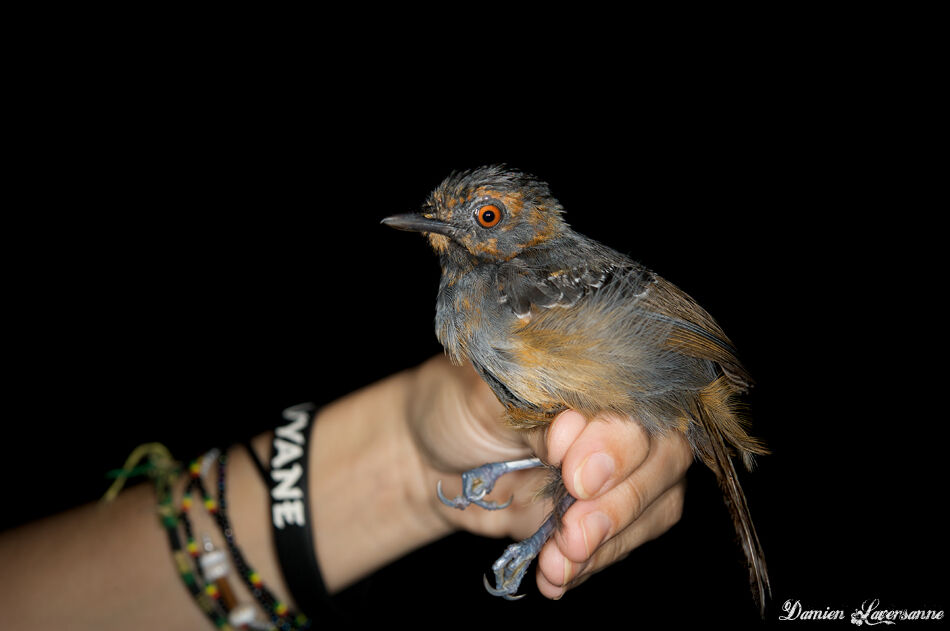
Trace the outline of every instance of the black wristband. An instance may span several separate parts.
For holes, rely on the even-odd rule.
[[[272,443],[269,478],[273,535],[278,560],[288,588],[298,608],[309,617],[332,615],[333,609],[317,561],[312,528],[312,515],[309,502],[308,451],[316,409],[312,403],[305,403],[285,409],[281,415],[287,422],[276,429]]]

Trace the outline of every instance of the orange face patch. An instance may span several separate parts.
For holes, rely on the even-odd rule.
[[[444,235],[432,233],[426,233],[431,246],[436,253],[441,254],[449,247],[449,238]]]
[[[516,191],[504,193],[488,187],[483,186],[476,189],[467,196],[466,201],[470,201],[477,198],[487,198],[496,199],[502,202],[510,215],[515,216],[519,215],[524,208],[523,193]]]
[[[520,192],[513,192],[505,195],[500,198],[511,216],[517,216],[522,213],[524,206],[523,194]]]
[[[497,238],[491,238],[477,243],[469,247],[470,250],[475,253],[480,253],[492,255],[498,255]]]

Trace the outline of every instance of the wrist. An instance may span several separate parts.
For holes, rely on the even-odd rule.
[[[426,471],[409,430],[409,409],[414,386],[414,371],[404,371],[336,401],[318,412],[311,449],[311,511],[314,519],[317,555],[329,590],[333,593],[412,550],[447,534],[448,526],[430,507],[423,487]]]

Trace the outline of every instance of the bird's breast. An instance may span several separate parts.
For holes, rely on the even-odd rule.
[[[455,276],[444,273],[438,296],[436,314],[436,335],[453,361],[460,363],[466,359],[478,362],[498,352],[499,346],[503,346],[514,315],[500,302],[497,289],[491,274],[476,271],[468,274]]]
[[[492,274],[474,274],[443,282],[437,306],[436,333],[452,360],[459,363],[469,359],[486,375],[504,387],[503,404],[518,400],[538,409],[553,410],[569,407],[591,414],[605,409],[641,418],[648,427],[671,415],[672,394],[701,387],[712,380],[712,363],[675,352],[668,344],[671,326],[668,321],[651,317],[625,283],[614,281],[570,305],[532,310],[530,317],[520,318],[501,299]]]

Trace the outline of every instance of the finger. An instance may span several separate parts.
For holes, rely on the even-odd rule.
[[[638,518],[664,493],[683,479],[686,471],[692,462],[692,451],[686,439],[679,432],[673,432],[668,435],[653,440],[648,454],[639,467],[607,492],[592,500],[575,502],[564,515],[561,528],[554,537],[563,555],[575,562],[582,562],[590,558],[601,544],[625,529]]]
[[[589,560],[572,568],[573,577],[568,587],[572,588],[582,583],[591,576],[628,556],[636,548],[664,534],[681,519],[684,505],[686,484],[685,478],[663,493],[641,516],[625,529],[599,547]]]
[[[546,438],[546,462],[555,466],[559,466],[568,450],[587,427],[587,419],[577,411],[569,409],[558,415],[549,427]]]
[[[574,562],[566,558],[562,553],[556,543],[552,540],[547,542],[539,554],[536,575],[536,580],[539,591],[547,598],[558,599],[569,587],[571,583],[584,568],[588,562]]]
[[[650,439],[640,423],[614,416],[599,416],[587,424],[566,449],[562,464],[562,475],[565,486],[574,497],[585,500],[594,498],[608,491],[627,477],[643,463],[650,450]]]
[[[572,561],[563,555],[555,542],[549,542],[542,550],[538,559],[537,582],[539,591],[548,598],[556,599],[561,597],[567,589],[575,587],[597,572],[624,558],[637,547],[661,535],[678,522],[682,515],[685,493],[685,480],[681,480],[653,502],[636,521],[599,547],[590,559],[580,562]]]

